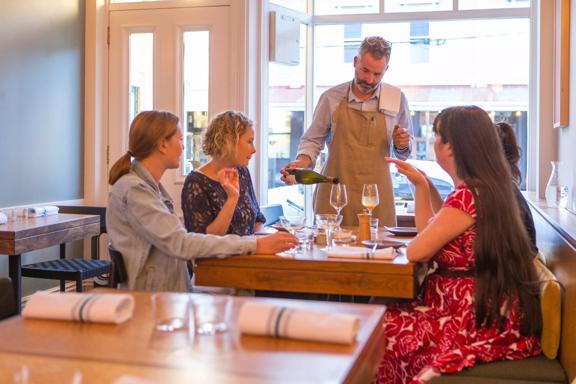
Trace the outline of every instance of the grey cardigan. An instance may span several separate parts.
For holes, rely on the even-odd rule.
[[[174,211],[172,200],[161,184],[156,182],[141,163],[134,161],[130,172],[122,177],[113,185],[109,194],[106,218],[108,235],[112,246],[122,254],[127,269],[128,281],[120,286],[125,289],[153,291],[190,291],[191,287],[190,277],[186,265],[186,261],[198,258],[221,257],[237,254],[245,254],[253,252],[256,247],[256,241],[254,236],[239,237],[235,235],[219,236],[192,233],[188,233]]]

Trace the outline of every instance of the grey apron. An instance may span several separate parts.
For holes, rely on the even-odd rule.
[[[373,216],[380,219],[379,225],[396,226],[396,221],[393,188],[388,164],[384,159],[390,154],[390,141],[384,115],[378,111],[370,112],[364,112],[348,107],[347,95],[340,103],[333,114],[332,139],[327,160],[322,170],[322,174],[340,178],[341,183],[346,184],[348,196],[348,203],[342,210],[343,220],[342,225],[353,226],[358,226],[357,214],[362,212],[364,208],[361,203],[363,183],[378,183],[380,204],[373,210]],[[331,184],[318,184],[314,196],[314,213],[336,213],[335,209],[330,204],[330,196]]]

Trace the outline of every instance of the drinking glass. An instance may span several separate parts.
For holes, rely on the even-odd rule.
[[[342,220],[342,216],[334,214],[318,214],[314,217],[316,217],[316,222],[317,226],[324,229],[326,238],[326,248],[323,250],[329,250],[332,246],[332,232],[335,228],[339,226]]]
[[[305,216],[301,215],[287,215],[285,216],[280,216],[279,219],[281,225],[291,234],[295,236],[297,231],[303,228],[305,223]],[[289,250],[288,249],[287,254],[293,255],[297,254],[295,248],[293,248]]]
[[[339,184],[333,184],[331,188],[330,199],[330,204],[336,211],[337,215],[340,215],[342,208],[346,206],[348,202],[347,196],[347,192],[345,184],[337,183]]]
[[[373,210],[379,204],[379,200],[378,185],[376,184],[364,184],[362,194],[362,205],[368,210],[371,215]]]

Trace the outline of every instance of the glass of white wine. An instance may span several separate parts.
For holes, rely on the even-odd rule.
[[[347,192],[345,184],[338,183],[331,186],[330,200],[330,204],[336,211],[338,216],[340,215],[341,211],[348,203]]]
[[[379,201],[378,184],[364,184],[362,194],[362,204],[369,212],[371,215],[374,208],[379,205]]]

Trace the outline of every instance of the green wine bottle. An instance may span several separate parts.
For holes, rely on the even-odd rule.
[[[339,179],[336,177],[331,177],[322,175],[314,171],[309,169],[299,168],[289,168],[285,170],[290,174],[294,176],[297,183],[302,184],[330,183],[337,184],[339,183]]]

